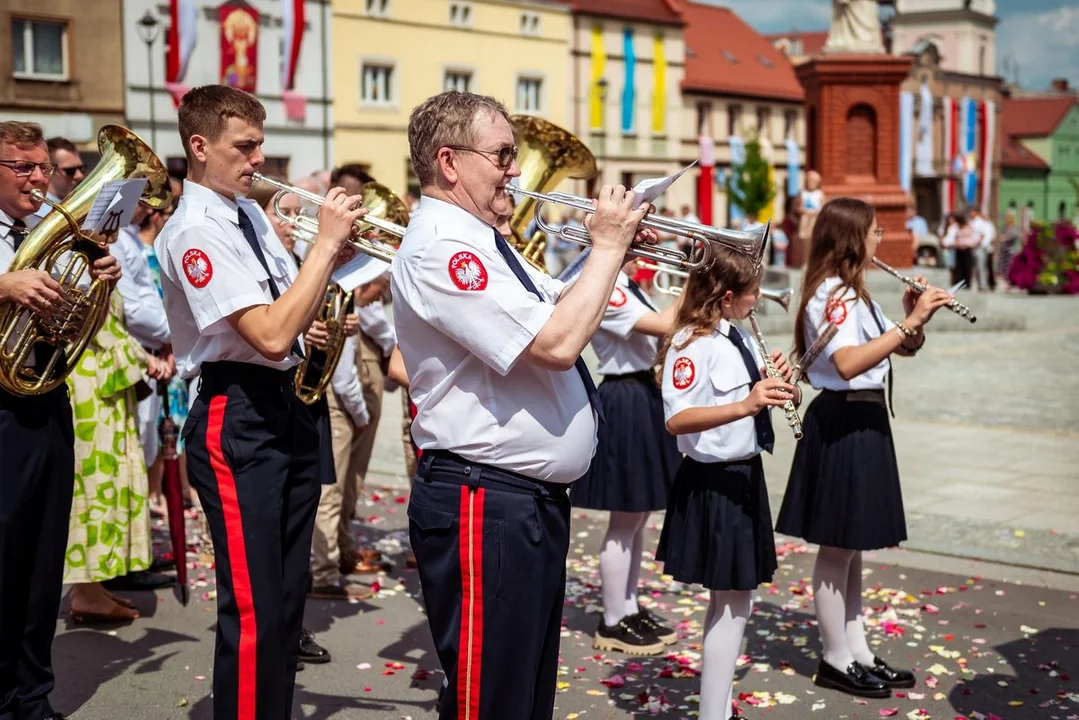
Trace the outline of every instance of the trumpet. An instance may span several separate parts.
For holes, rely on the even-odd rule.
[[[660,265],[642,260],[637,260],[636,265],[643,269],[656,271],[655,289],[662,293],[676,297],[682,295],[684,285],[675,285],[668,279],[665,284],[658,281],[661,276],[672,278],[689,279],[690,273],[673,268]],[[779,289],[761,288],[761,297],[780,304],[785,311],[789,311],[789,307],[793,292],[791,287]]]
[[[346,242],[358,251],[385,262],[392,262],[397,251],[388,238],[402,238],[406,228],[376,214],[376,208],[381,209],[381,204],[390,205],[385,198],[394,196],[389,190],[376,183],[367,183],[363,188],[363,207],[369,208],[369,213],[355,222],[354,227],[357,233],[366,233],[372,228],[379,231],[380,239],[370,239],[362,236],[351,238]],[[272,210],[278,218],[300,232],[293,236],[303,242],[313,243],[319,229],[318,220],[304,215],[289,216],[280,209],[279,204],[284,196],[291,193],[306,202],[319,206],[325,202],[323,197],[303,189],[283,183],[256,172],[253,176],[254,181],[262,182],[278,189],[272,200]]]
[[[765,369],[769,378],[782,378],[770,356],[755,316],[755,313],[751,310],[748,316],[756,344],[765,364]],[[792,430],[796,440],[801,439],[803,435],[801,421],[798,411],[792,399],[786,401],[783,406],[784,414],[788,425]]]
[[[770,230],[770,220],[764,227],[749,231],[728,230],[649,213],[639,224],[640,228],[687,238],[694,242],[695,249],[689,254],[670,248],[640,243],[632,243],[627,251],[628,255],[657,263],[666,263],[685,271],[707,266],[711,263],[712,243],[719,244],[748,255],[759,267],[762,263],[763,253]],[[507,185],[506,190],[514,195],[535,200],[535,219],[537,227],[549,236],[556,236],[567,242],[587,247],[593,245],[588,230],[571,226],[555,227],[543,219],[541,212],[544,203],[553,203],[588,213],[595,212],[594,201],[565,193],[555,192],[545,194]]]
[[[903,282],[919,294],[925,292],[928,288],[923,284],[918,282],[911,277],[904,275],[896,270],[886,263],[874,257],[872,261],[876,266]],[[953,298],[945,307],[971,323],[975,323],[977,318],[968,307]]]

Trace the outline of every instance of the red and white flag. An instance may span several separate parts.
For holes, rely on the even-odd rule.
[[[166,62],[166,82],[178,84],[184,79],[190,58],[196,44],[197,24],[196,0],[170,0],[170,24],[168,32],[168,46]]]
[[[295,75],[298,63],[305,27],[305,0],[281,0],[283,28],[282,55],[282,90],[292,90],[294,86]]]

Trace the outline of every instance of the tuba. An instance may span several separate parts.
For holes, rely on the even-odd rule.
[[[571,133],[541,118],[527,115],[512,115],[510,121],[515,133],[519,152],[517,161],[521,171],[518,187],[537,193],[547,193],[567,178],[588,179],[597,173],[596,160],[587,147]],[[532,222],[535,199],[527,197],[517,197],[518,203],[515,208],[510,223],[512,234],[511,243],[529,263],[546,273],[545,253],[546,239],[544,232],[538,230],[526,238],[527,229]]]
[[[340,358],[345,343],[344,320],[353,307],[353,292],[345,292],[338,284],[332,283],[327,286],[323,303],[315,319],[325,324],[329,339],[324,346],[309,347],[295,374],[295,388],[297,395],[304,404],[312,405],[324,396]],[[367,218],[375,217],[403,227],[408,226],[409,212],[403,201],[387,188],[379,183],[369,182],[361,188],[362,206],[368,208],[368,213],[360,222]],[[376,226],[366,226],[365,240],[376,242],[395,250],[401,242],[401,237],[394,233]]]
[[[10,273],[34,268],[48,273],[59,283],[64,300],[62,310],[50,321],[11,301],[0,303],[0,387],[13,394],[26,396],[46,393],[63,383],[87,345],[100,329],[109,311],[109,298],[115,283],[89,279],[89,269],[94,261],[108,254],[108,248],[81,231],[80,227],[104,185],[111,180],[145,178],[147,182],[140,202],[154,209],[166,206],[172,199],[167,171],[155,154],[138,136],[122,126],[106,125],[99,132],[97,145],[102,156],[94,169],[70,195],[58,204],[48,200],[37,190],[34,196],[54,208],[26,236],[9,268]],[[34,365],[27,364],[32,352],[35,356]]]

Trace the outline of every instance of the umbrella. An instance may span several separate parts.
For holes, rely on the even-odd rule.
[[[163,488],[168,514],[169,529],[181,603],[186,606],[189,598],[189,589],[187,583],[186,549],[186,534],[183,497],[179,463],[176,449],[178,433],[177,427],[171,416],[171,410],[169,406],[168,382],[159,380],[157,384],[158,392],[162,396],[164,413],[158,429],[164,463]]]

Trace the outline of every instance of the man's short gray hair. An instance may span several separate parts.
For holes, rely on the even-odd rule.
[[[501,102],[489,96],[453,91],[447,91],[426,100],[412,111],[409,122],[408,135],[412,165],[421,185],[425,187],[435,184],[438,170],[437,154],[440,148],[450,145],[473,146],[476,141],[474,123],[477,114],[482,111],[492,116],[509,119],[509,112]]]

